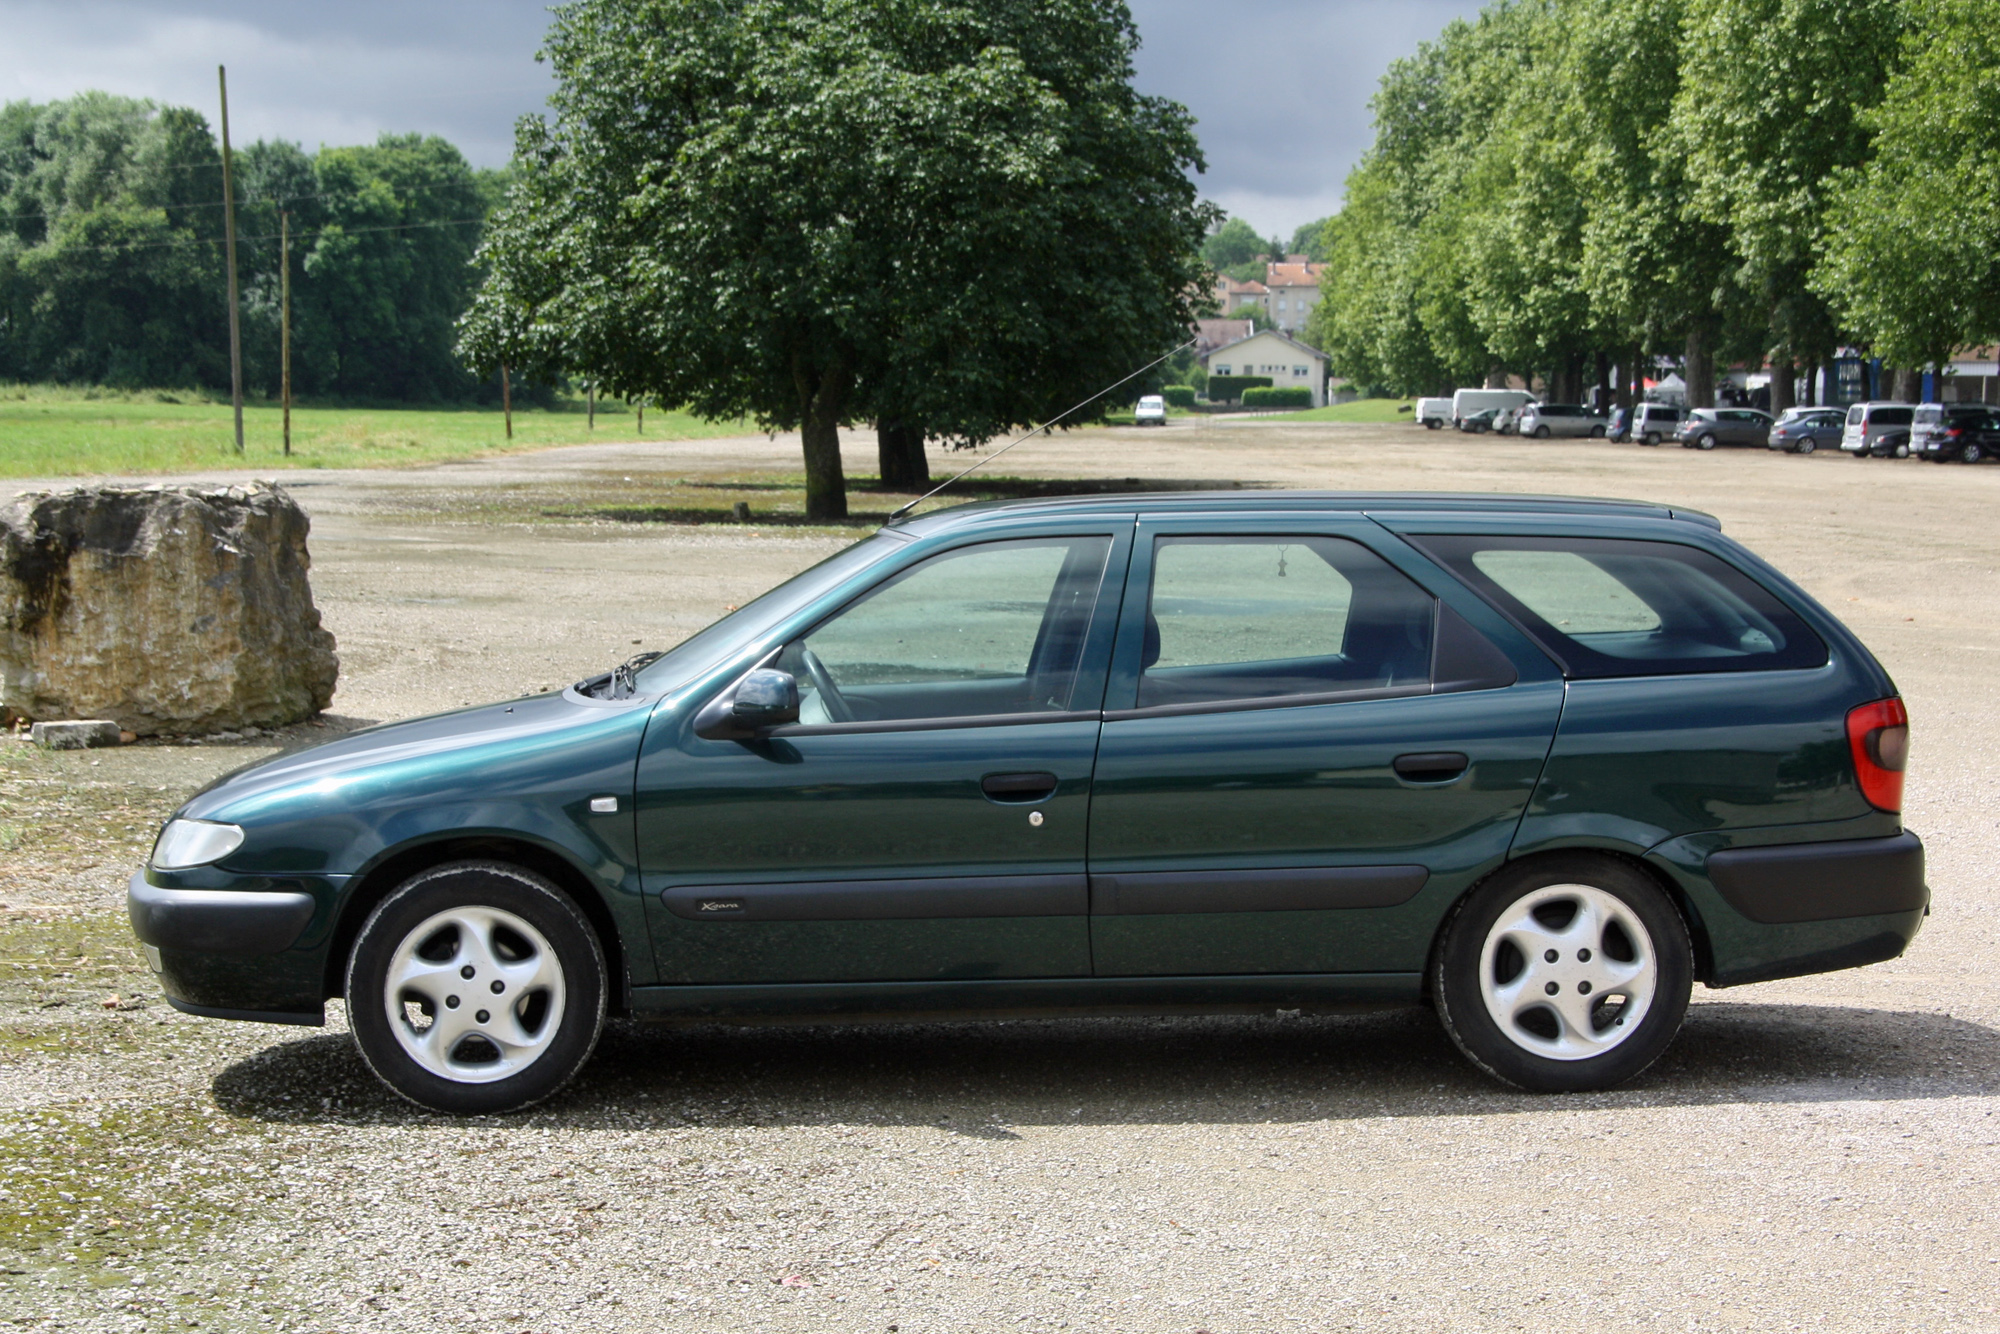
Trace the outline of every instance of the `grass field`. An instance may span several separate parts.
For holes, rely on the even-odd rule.
[[[565,444],[641,438],[634,413],[623,404],[600,402],[593,432],[582,401],[561,403],[556,410],[516,409],[513,441],[507,441],[499,408],[386,409],[294,406],[292,456],[282,455],[282,410],[269,404],[245,405],[245,454],[234,453],[231,407],[201,395],[169,391],[125,393],[40,386],[0,385],[0,477],[98,475],[241,467],[255,469],[399,466]],[[744,421],[709,422],[682,413],[648,409],[643,439],[684,439],[743,433],[751,428]]]
[[[1374,424],[1410,423],[1412,419],[1414,399],[1361,399],[1354,402],[1284,414],[1285,423],[1314,422],[1340,422]]]

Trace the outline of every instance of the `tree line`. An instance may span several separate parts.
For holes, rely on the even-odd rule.
[[[1330,270],[1306,335],[1329,353],[1334,373],[1392,393],[1433,393],[1507,373],[1544,376],[1555,399],[1574,401],[1614,363],[1630,370],[1665,355],[1682,361],[1691,403],[1713,402],[1715,365],[1740,361],[1773,366],[1773,409],[1789,406],[1793,369],[1810,372],[1850,345],[1913,375],[2000,331],[2000,29],[1991,0],[1502,0],[1392,66],[1374,99],[1375,142],[1349,177],[1344,208],[1321,229]]]
[[[0,380],[84,383],[130,388],[226,389],[230,384],[220,151],[207,119],[194,110],[88,91],[51,103],[14,102],[0,108]],[[452,144],[436,136],[384,135],[373,145],[304,149],[282,140],[257,141],[234,151],[246,387],[269,395],[278,392],[282,211],[291,234],[293,383],[297,393],[355,399],[426,401],[465,399],[481,391],[480,381],[455,355],[455,323],[468,306],[479,276],[472,264],[487,214],[504,192],[506,173],[472,168]]]

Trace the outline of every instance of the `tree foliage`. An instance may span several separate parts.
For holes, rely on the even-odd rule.
[[[511,356],[560,363],[617,391],[803,432],[810,516],[846,513],[837,427],[859,420],[912,424],[929,437],[974,442],[1072,406],[1173,346],[1190,320],[1202,270],[1197,250],[1211,220],[1186,175],[1201,162],[1186,110],[1132,91],[1133,23],[1117,0],[877,0],[581,0],[559,10],[546,47],[558,80],[553,119],[527,118],[519,129],[519,179],[481,255],[490,274],[464,330],[464,355],[476,365]]]
[[[1993,297],[2000,176],[1996,171],[1993,11],[1982,0],[1500,0],[1391,67],[1374,100],[1376,140],[1349,178],[1344,210],[1319,229],[1331,270],[1306,333],[1328,351],[1337,375],[1400,392],[1432,392],[1503,372],[1544,377],[1563,396],[1580,393],[1585,365],[1679,356],[1699,399],[1715,359],[1823,362],[1841,345],[1867,345],[1909,365],[1937,363],[1954,346],[2000,333]]]
[[[208,124],[198,112],[97,93],[43,105],[17,101],[0,112],[0,378],[150,386],[223,387],[229,383],[220,154]],[[258,142],[237,150],[236,173],[246,373],[251,388],[275,393],[279,379],[280,211],[291,214],[294,377],[297,392],[358,398],[431,400],[466,396],[477,386],[453,354],[454,323],[469,302],[476,275],[468,266],[499,174],[475,172],[452,145],[435,137],[385,135],[373,146],[324,148],[311,156],[289,142]]]

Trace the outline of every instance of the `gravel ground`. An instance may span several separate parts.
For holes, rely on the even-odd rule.
[[[1936,913],[1907,958],[1873,968],[1698,996],[1679,1043],[1642,1081],[1610,1094],[1543,1098],[1504,1092],[1471,1072],[1427,1014],[753,1029],[613,1029],[576,1087],[521,1118],[447,1122],[398,1103],[373,1084],[340,1029],[290,1030],[185,1019],[160,1004],[120,918],[122,884],[165,812],[213,774],[327,733],[311,726],[241,742],[54,755],[0,745],[0,1318],[28,1328],[546,1331],[678,1328],[725,1331],[1204,1330],[2000,1329],[2000,1252],[1991,1202],[2000,1161],[2000,1005],[1990,802],[2000,707],[1988,682],[2000,662],[2000,469],[1461,437],[1390,428],[1233,423],[1087,432],[1019,447],[1000,468],[1011,475],[1625,495],[1705,508],[1849,620],[1896,674],[1916,722],[1908,820],[1928,841]],[[833,531],[631,524],[577,515],[656,508],[676,486],[797,467],[795,441],[754,439],[593,447],[396,473],[324,473],[296,481],[314,520],[315,589],[345,666],[329,729],[538,689],[671,641],[847,540]]]

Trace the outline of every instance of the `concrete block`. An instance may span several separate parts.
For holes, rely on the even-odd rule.
[[[30,738],[33,743],[52,750],[66,750],[119,745],[121,740],[121,729],[115,720],[63,720],[33,723],[30,730]]]

